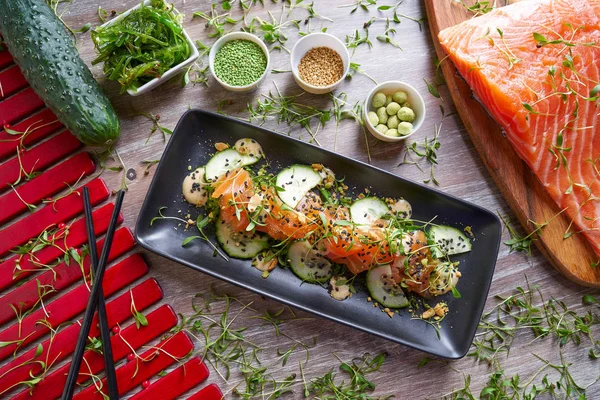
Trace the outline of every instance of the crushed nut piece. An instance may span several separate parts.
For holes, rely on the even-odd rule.
[[[218,143],[215,143],[215,149],[218,151],[222,151],[229,148],[230,146],[228,144],[220,142],[216,142]]]
[[[440,317],[443,317],[448,313],[449,309],[446,303],[442,302],[438,303],[438,305],[437,303],[433,309],[436,315]]]
[[[422,313],[421,318],[424,319],[428,319],[432,317],[436,314],[434,309],[430,308],[431,309],[428,309],[424,312]]]

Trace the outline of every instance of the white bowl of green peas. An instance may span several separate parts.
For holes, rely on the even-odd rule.
[[[377,85],[367,96],[363,109],[363,117],[367,128],[371,134],[380,140],[388,142],[396,142],[404,140],[416,132],[424,121],[426,112],[425,103],[422,97],[414,87],[404,82],[398,81],[388,81]]]
[[[270,62],[270,57],[268,49],[264,42],[255,35],[245,32],[233,32],[223,36],[215,42],[210,51],[209,56],[209,68],[216,81],[227,90],[237,92],[246,92],[254,89],[263,81],[269,70]],[[237,49],[231,46],[236,45]]]

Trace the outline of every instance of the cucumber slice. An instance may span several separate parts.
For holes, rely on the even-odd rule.
[[[453,255],[460,254],[471,251],[472,245],[470,240],[462,231],[450,226],[441,225],[437,226],[433,226],[428,230],[429,237],[437,247],[434,247],[434,256],[439,257],[446,255]]]
[[[288,258],[290,266],[293,272],[305,282],[314,283],[325,283],[332,275],[332,263],[324,257],[317,254],[317,253],[307,241],[296,241],[288,248]]]
[[[235,258],[246,259],[251,259],[269,247],[269,239],[267,235],[256,232],[237,232],[233,230],[229,224],[221,219],[219,219],[216,224],[216,236],[219,243],[228,255]]]
[[[372,298],[384,307],[393,308],[400,308],[407,307],[409,304],[408,300],[405,295],[400,286],[390,279],[392,274],[390,264],[378,266],[369,270],[366,280],[366,284]]]
[[[321,182],[322,178],[319,173],[315,172],[311,166],[305,165],[292,165],[292,166],[281,171],[276,178],[276,186],[284,190],[278,190],[278,194],[281,200],[290,207],[295,208],[300,201],[307,193]]]
[[[370,225],[376,220],[389,213],[389,208],[383,201],[375,197],[368,197],[355,201],[350,208],[350,212],[352,221],[360,225]]]
[[[214,155],[208,162],[205,167],[205,177],[207,181],[215,181],[222,175],[232,170],[249,165],[253,164],[259,161],[260,157],[254,157],[247,155],[240,154],[239,152],[234,149],[226,149]]]

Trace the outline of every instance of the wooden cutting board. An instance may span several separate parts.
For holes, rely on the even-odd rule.
[[[599,259],[583,236],[574,234],[567,239],[563,239],[571,221],[566,215],[560,215],[553,219],[561,210],[547,193],[532,171],[517,155],[503,133],[500,127],[484,108],[474,97],[470,88],[460,75],[450,60],[441,63],[441,68],[456,107],[469,135],[488,170],[508,203],[527,232],[533,231],[536,226],[530,222],[542,223],[550,220],[535,243],[544,256],[568,279],[585,286],[600,287],[600,265],[594,268],[590,265]],[[446,55],[438,41],[438,32],[475,16],[459,3],[451,0],[425,0],[429,24],[438,57],[441,61]]]

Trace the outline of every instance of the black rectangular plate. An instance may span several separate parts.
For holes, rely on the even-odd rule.
[[[441,357],[454,359],[463,357],[471,345],[485,304],[499,249],[501,230],[499,218],[485,209],[365,164],[283,135],[227,117],[199,110],[190,110],[184,114],[178,123],[158,167],[138,218],[135,234],[138,241],[144,248],[189,267],[290,305],[332,320]],[[310,164],[321,163],[332,169],[339,178],[344,176],[349,187],[359,192],[368,186],[376,194],[391,198],[405,197],[413,207],[413,218],[426,221],[437,215],[436,223],[459,227],[471,226],[475,237],[472,251],[458,257],[462,274],[458,287],[462,297],[454,298],[450,293],[437,299],[448,301],[450,312],[442,323],[439,339],[433,327],[419,320],[413,320],[406,309],[391,318],[367,301],[367,290],[359,283],[356,294],[350,299],[340,302],[331,298],[327,290],[318,285],[304,284],[288,269],[276,268],[266,280],[261,277],[261,272],[250,266],[250,261],[234,259],[227,261],[220,257],[213,257],[213,251],[206,242],[196,240],[182,248],[182,241],[191,234],[182,228],[174,229],[175,221],[159,221],[150,226],[160,207],[167,206],[165,214],[173,216],[185,215],[190,210],[193,219],[199,212],[182,200],[181,184],[190,167],[205,165],[213,152],[215,142],[233,143],[243,137],[254,138],[261,144],[269,161],[276,169],[296,163]]]

